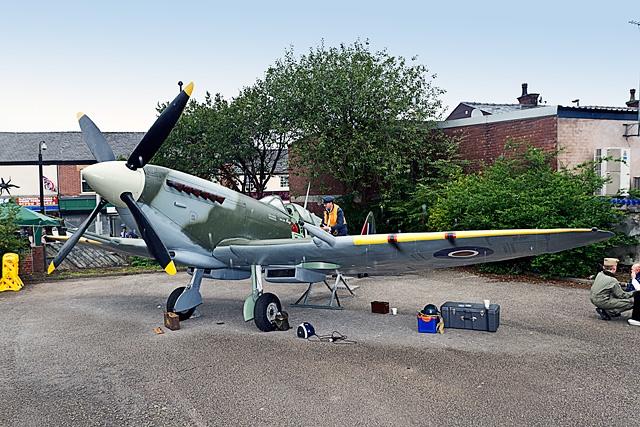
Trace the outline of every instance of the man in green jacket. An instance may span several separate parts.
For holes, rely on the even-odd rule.
[[[597,276],[591,288],[590,295],[591,302],[596,306],[596,310],[603,320],[611,320],[611,316],[619,316],[622,312],[632,309],[634,304],[634,292],[624,292],[615,276],[619,260],[615,258],[605,258],[602,271]]]

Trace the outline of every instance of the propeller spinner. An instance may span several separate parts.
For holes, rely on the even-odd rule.
[[[73,236],[68,240],[49,266],[48,273],[53,272],[60,264],[79,240],[90,224],[108,201],[121,208],[128,208],[135,219],[142,237],[147,245],[149,251],[168,274],[176,274],[176,268],[166,247],[154,229],[151,223],[137,203],[138,199],[144,188],[145,176],[143,168],[159,149],[175,125],[188,101],[194,86],[193,82],[184,88],[162,113],[148,131],[131,154],[127,162],[115,161],[115,157],[104,136],[93,122],[83,112],[77,115],[84,139],[98,163],[85,168],[83,175],[88,184],[103,198],[90,215],[81,225]]]

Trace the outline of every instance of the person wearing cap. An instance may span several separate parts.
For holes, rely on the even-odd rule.
[[[597,276],[591,288],[590,295],[591,302],[596,306],[596,310],[603,320],[611,320],[611,316],[615,317],[619,316],[622,312],[632,309],[634,304],[634,292],[625,292],[616,278],[615,274],[619,260],[615,258],[604,258],[603,269]]]
[[[630,276],[630,280],[625,290],[628,292],[636,291],[640,289],[640,283],[638,280],[640,277],[640,263],[632,264]],[[628,321],[629,324],[635,326],[640,326],[640,298],[634,298],[634,304],[631,317]]]
[[[324,230],[335,236],[347,236],[347,226],[343,210],[338,205],[334,203],[334,196],[328,196],[323,198],[322,202],[324,206],[324,217],[320,227]]]
[[[640,287],[640,284],[636,278],[640,279],[640,263],[636,263],[631,266],[630,277],[630,278],[625,290],[627,292],[631,292],[635,290],[636,289],[634,285],[634,282],[636,286]]]

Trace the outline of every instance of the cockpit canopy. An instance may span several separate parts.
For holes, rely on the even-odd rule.
[[[259,199],[263,203],[268,204],[287,214],[293,218],[293,222],[298,222],[299,218],[303,221],[317,226],[321,223],[321,219],[316,215],[299,205],[292,203],[284,203],[280,197],[276,195],[270,195]]]

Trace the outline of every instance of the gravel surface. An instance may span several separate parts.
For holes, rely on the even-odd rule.
[[[291,307],[307,286],[265,283],[266,290],[279,295],[292,327],[289,331],[264,333],[242,318],[243,301],[250,292],[250,281],[224,282],[203,279],[201,316],[181,322],[181,329],[173,332],[163,326],[163,310],[170,291],[189,282],[189,276],[182,272],[172,277],[161,273],[28,283],[21,291],[0,293],[1,326],[0,333],[0,426],[249,426],[268,425],[291,426],[476,426],[631,426],[640,425],[640,416],[634,402],[640,379],[636,358],[640,351],[640,328],[627,325],[628,312],[609,322],[602,321],[589,302],[588,289],[544,283],[503,282],[457,270],[439,270],[413,276],[352,278],[349,284],[357,286],[355,299],[340,291],[344,311]],[[430,302],[439,306],[446,301],[479,302],[485,299],[501,305],[500,327],[495,333],[447,328],[443,335],[417,333],[416,313]],[[296,338],[296,326],[303,321],[310,322],[320,336],[337,332],[347,336],[347,342],[332,343]],[[387,301],[398,310],[398,316],[371,313],[371,301]],[[326,304],[330,296],[323,284],[314,286],[309,303]],[[162,327],[165,334],[155,334],[155,327]]]

